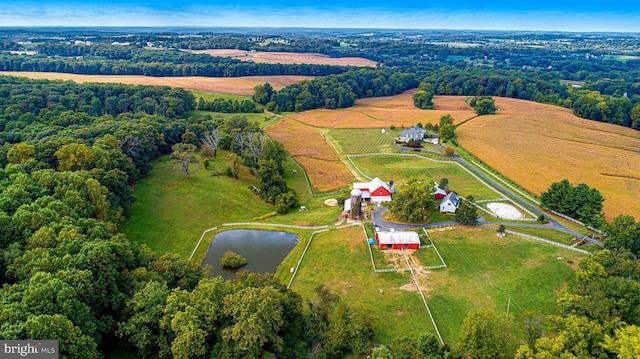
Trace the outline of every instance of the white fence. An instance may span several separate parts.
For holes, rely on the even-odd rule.
[[[571,246],[556,242],[542,238],[513,231],[509,230],[505,230],[505,232],[511,234],[538,241],[539,241],[567,249],[588,255],[592,255],[592,253],[588,251]]]

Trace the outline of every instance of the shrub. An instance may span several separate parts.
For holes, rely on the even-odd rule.
[[[220,265],[225,268],[239,268],[247,264],[247,259],[240,255],[232,251],[226,251],[223,255],[222,259],[220,261]]]

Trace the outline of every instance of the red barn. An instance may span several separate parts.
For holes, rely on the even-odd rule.
[[[434,183],[434,188],[435,192],[433,193],[434,197],[435,200],[439,200],[439,201],[443,200],[446,196],[447,195],[447,191],[444,189],[440,188],[437,182]]]
[[[371,203],[378,204],[384,202],[390,202],[392,198],[392,191],[389,185],[388,185],[377,177],[370,182],[359,182],[353,184],[353,188],[362,191],[362,199],[369,199]]]
[[[412,249],[418,249],[420,246],[420,240],[418,234],[415,232],[376,232],[376,241],[380,249],[390,248],[393,249],[399,249],[403,248]]]

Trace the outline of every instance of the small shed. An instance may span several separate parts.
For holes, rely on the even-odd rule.
[[[447,193],[448,192],[444,189],[439,187],[439,184],[436,182],[434,182],[434,193],[431,193],[434,195],[434,199],[437,200],[441,201],[446,197]]]
[[[412,249],[418,249],[420,246],[420,242],[419,235],[415,232],[377,232],[375,238],[378,245],[380,249],[390,248],[393,249],[399,249],[403,248]]]

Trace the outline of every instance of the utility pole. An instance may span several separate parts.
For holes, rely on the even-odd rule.
[[[511,297],[509,297],[508,300],[508,304],[506,314],[508,320],[510,308]]]

